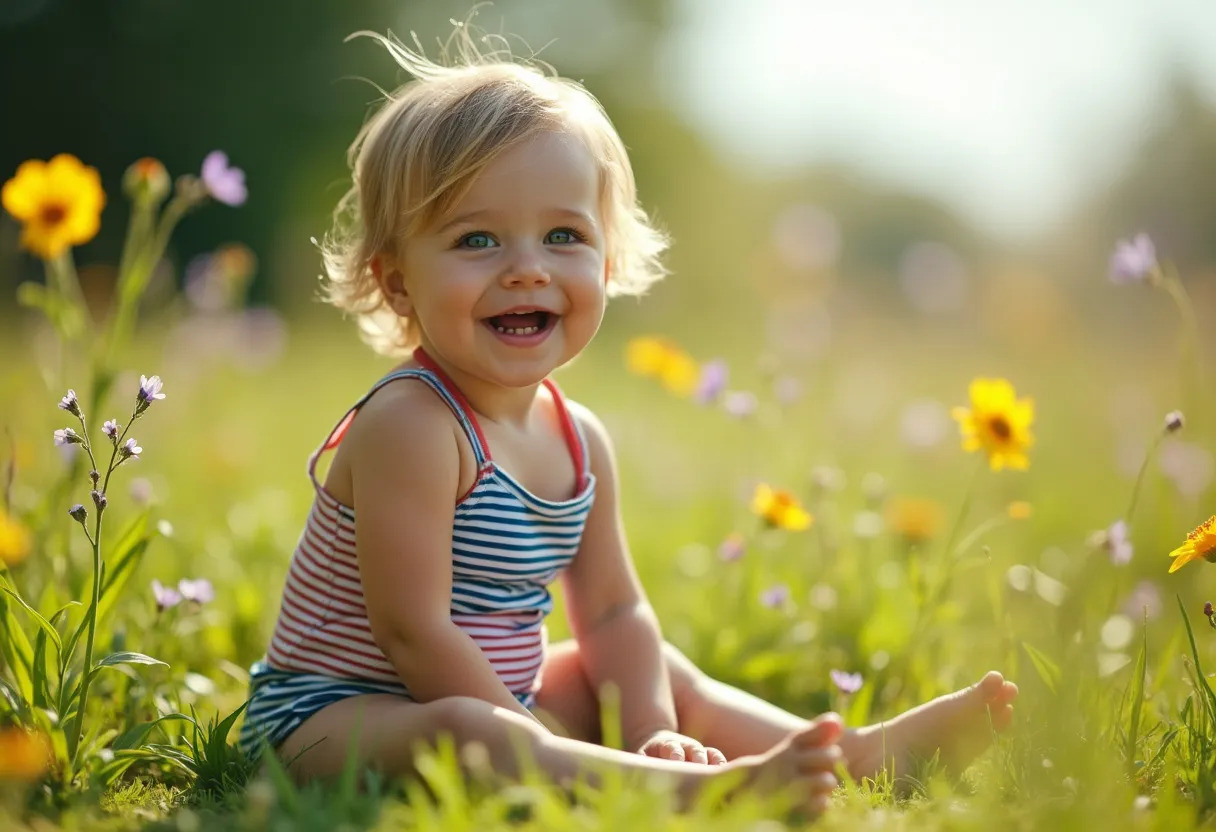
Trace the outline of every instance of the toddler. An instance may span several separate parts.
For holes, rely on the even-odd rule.
[[[307,461],[316,497],[290,564],[276,625],[264,659],[255,664],[240,746],[252,754],[268,742],[299,780],[336,774],[352,746],[360,764],[394,774],[411,771],[416,746],[449,733],[460,747],[481,743],[495,772],[518,776],[520,748],[559,783],[584,775],[593,784],[614,768],[627,777],[668,777],[684,804],[715,777],[734,776],[742,788],[794,788],[805,811],[823,811],[842,762],[857,779],[939,751],[948,765],[963,765],[1009,722],[1017,688],[997,673],[881,724],[846,731],[835,713],[804,719],[708,677],[665,640],[631,562],[619,511],[618,477],[610,438],[592,411],[566,398],[549,375],[584,351],[600,327],[608,296],[640,293],[664,274],[658,258],[666,244],[638,203],[634,176],[622,142],[596,100],[579,84],[512,60],[478,56],[466,35],[458,64],[443,67],[390,39],[373,35],[414,79],[386,97],[349,149],[354,184],[335,211],[336,229],[326,240],[327,300],[355,316],[369,345],[402,361],[355,402]],[[611,683],[618,692],[625,751],[600,746],[598,692]],[[561,578],[573,640],[547,644],[545,619],[552,607],[549,585]],[[334,452],[323,482],[317,476],[318,458]]]

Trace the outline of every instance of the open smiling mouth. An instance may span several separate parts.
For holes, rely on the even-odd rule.
[[[530,345],[542,341],[552,331],[560,317],[553,312],[537,311],[510,313],[482,319],[484,324],[501,339],[509,343]]]

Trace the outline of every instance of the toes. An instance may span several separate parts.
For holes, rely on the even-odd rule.
[[[826,772],[822,772],[809,777],[806,782],[808,787],[812,794],[829,794],[837,788],[839,782],[835,775]]]
[[[1003,676],[998,672],[994,671],[990,671],[972,688],[979,693],[985,701],[990,701],[996,698],[1001,692],[1005,683]]]
[[[1013,707],[1007,704],[990,707],[992,725],[995,730],[999,732],[1003,731],[1008,728],[1012,720],[1013,714]]]
[[[1004,704],[1010,704],[1018,697],[1019,693],[1018,686],[1014,683],[1006,680],[1001,690],[998,695],[998,701]]]
[[[796,734],[794,738],[795,745],[804,748],[819,746],[828,746],[834,744],[843,733],[844,729],[842,718],[836,713],[828,712],[815,719],[809,727]]]
[[[838,763],[843,760],[843,753],[838,745],[831,745],[820,748],[814,748],[801,752],[797,758],[797,765],[800,772],[808,774],[819,772],[830,772],[834,771]]]

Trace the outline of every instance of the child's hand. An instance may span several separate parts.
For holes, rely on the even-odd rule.
[[[718,765],[726,763],[726,758],[718,749],[704,746],[697,740],[669,730],[661,730],[654,733],[642,743],[638,754],[677,761],[685,761],[696,764]]]

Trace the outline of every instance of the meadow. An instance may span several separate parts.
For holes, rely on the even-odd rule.
[[[949,324],[896,307],[894,286],[853,287],[824,263],[761,285],[740,275],[737,302],[681,311],[665,323],[633,303],[616,303],[591,350],[557,375],[567,393],[600,414],[618,446],[626,523],[634,558],[667,637],[710,674],[806,715],[837,709],[851,726],[876,721],[998,669],[1021,686],[1014,725],[959,779],[926,760],[908,780],[845,782],[818,829],[1195,829],[1210,826],[1216,804],[1215,634],[1204,611],[1210,567],[1201,559],[1170,575],[1168,557],[1213,510],[1212,463],[1216,421],[1192,306],[1165,261],[1151,260],[1117,283],[1095,273],[1078,292],[1037,281],[989,281],[975,314]],[[389,366],[357,341],[352,326],[318,310],[286,317],[245,305],[254,255],[233,247],[181,268],[181,279],[155,271],[165,247],[154,167],[131,185],[136,218],[149,211],[102,301],[82,295],[67,245],[42,251],[48,281],[20,291],[26,307],[0,335],[4,494],[0,533],[0,826],[6,829],[630,829],[771,830],[802,827],[781,800],[705,798],[691,813],[676,814],[666,793],[619,782],[569,796],[537,776],[506,788],[463,778],[450,745],[423,756],[418,779],[389,782],[352,771],[335,786],[293,787],[276,766],[256,771],[233,748],[250,663],[265,650],[285,570],[311,499],[304,461],[344,410]],[[238,202],[206,173],[173,198]],[[1086,296],[1126,296],[1120,317],[1092,320]],[[550,637],[567,637],[559,592]],[[89,449],[60,433],[67,426],[90,439]],[[965,448],[965,425],[978,429],[979,446]],[[89,482],[90,452],[104,483]],[[117,419],[112,441],[101,421]]]

